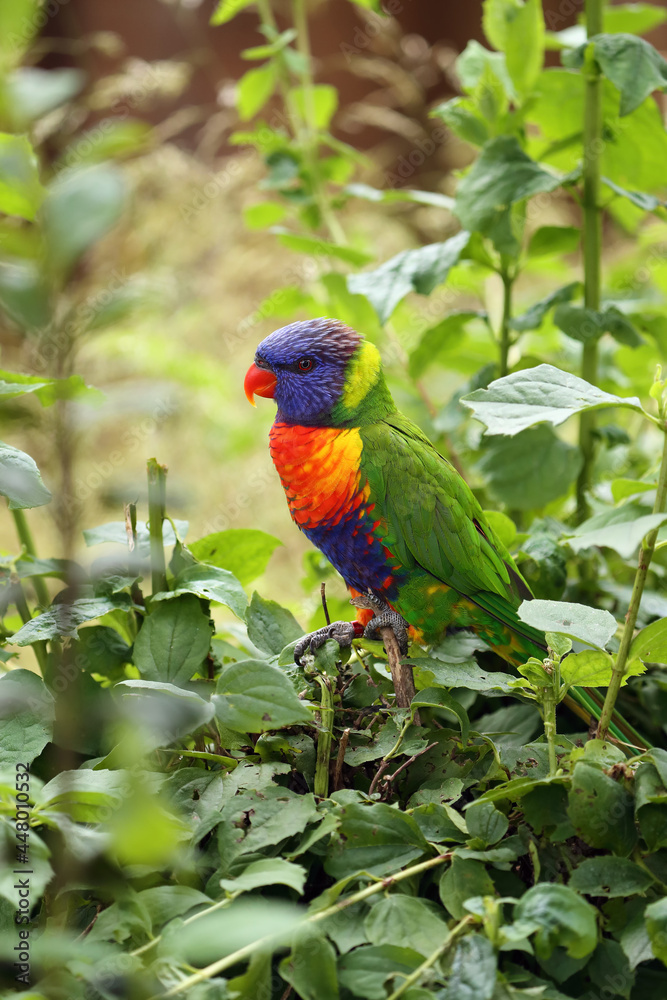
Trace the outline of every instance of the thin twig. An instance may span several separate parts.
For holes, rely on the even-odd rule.
[[[380,765],[370,785],[368,793],[370,797],[375,791],[380,779],[389,766],[389,760],[382,760]]]
[[[346,750],[349,742],[350,728],[345,728],[341,736],[339,743],[336,762],[334,769],[332,782],[334,791],[338,791],[341,786],[342,769]]]
[[[400,765],[398,769],[392,774],[383,779],[387,783],[392,782],[397,778],[400,773],[406,769],[419,758],[419,757],[438,745],[435,741],[428,745],[416,753]]]
[[[326,622],[327,626],[331,624],[330,616],[328,610],[325,590],[326,586],[325,582],[322,582],[320,587],[321,599],[323,609]]]

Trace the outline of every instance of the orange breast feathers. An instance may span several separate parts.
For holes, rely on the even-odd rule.
[[[352,516],[368,499],[370,490],[367,481],[360,472],[360,461],[363,445],[357,428],[344,429],[297,426],[275,423],[270,432],[270,451],[286,494],[290,512],[295,522],[303,529],[338,524],[342,518]]]

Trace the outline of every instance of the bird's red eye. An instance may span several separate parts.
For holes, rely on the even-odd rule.
[[[307,358],[303,358],[298,361],[298,367],[299,371],[305,373],[310,371],[313,367],[313,363],[311,359]]]

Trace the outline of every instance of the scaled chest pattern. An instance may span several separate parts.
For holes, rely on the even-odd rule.
[[[358,428],[332,428],[291,425],[276,421],[270,432],[270,451],[284,489],[292,518],[308,537],[327,557],[341,574],[349,586],[361,591],[371,588],[378,591],[387,588],[389,572],[387,554],[376,532],[381,523],[373,517],[374,504],[370,496],[370,488],[361,464],[363,444]]]

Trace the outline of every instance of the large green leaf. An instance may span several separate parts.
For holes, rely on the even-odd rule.
[[[545,31],[541,0],[485,0],[483,21],[485,34],[493,46],[505,53],[507,69],[518,93],[524,97],[530,92],[542,68]]]
[[[38,331],[47,326],[51,316],[48,288],[40,267],[32,260],[16,260],[0,262],[0,305],[9,318],[23,330]]]
[[[61,379],[56,379],[25,375],[21,373],[0,370],[0,396],[6,399],[34,393],[40,401],[43,406],[50,406],[58,399],[79,399],[84,396],[96,401],[104,397],[98,390],[86,385],[81,376],[74,375]]]
[[[128,611],[131,606],[131,600],[128,594],[120,593],[108,597],[94,598],[80,598],[72,602],[53,603],[47,611],[29,621],[12,636],[11,643],[22,646],[38,641],[61,637],[77,638],[77,627],[85,622],[101,617],[111,611],[118,609]]]
[[[217,717],[223,726],[241,732],[260,733],[295,724],[313,722],[313,716],[305,703],[298,698],[290,681],[282,670],[261,660],[243,660],[225,667],[219,679],[213,702]]]
[[[640,631],[633,641],[630,649],[629,660],[640,659],[647,662],[654,662],[667,663],[667,618],[662,618],[652,623]]]
[[[543,959],[550,958],[556,946],[563,947],[571,958],[584,958],[592,952],[597,942],[597,911],[572,889],[567,886],[556,884],[541,883],[534,886],[523,895],[515,907],[515,920],[523,924],[532,924],[536,932],[535,943],[538,956]]]
[[[30,143],[26,137],[0,133],[0,212],[33,221],[46,193],[39,180],[39,172],[37,159]]]
[[[523,332],[539,328],[548,312],[558,304],[569,301],[577,295],[581,288],[581,282],[573,282],[558,289],[530,307],[523,313],[513,318],[510,322],[511,327],[519,332]]]
[[[424,296],[430,294],[436,286],[444,281],[452,268],[458,261],[470,235],[464,231],[442,243],[430,244],[417,249],[403,251],[374,270],[347,277],[347,284],[350,292],[363,295],[368,299],[383,324],[387,321],[400,301],[412,290]]]
[[[451,314],[434,326],[424,331],[417,346],[411,351],[409,361],[409,374],[414,378],[420,377],[424,370],[432,364],[438,361],[445,364],[452,351],[460,345],[463,333],[467,323],[475,319],[488,320],[485,312],[467,310]]]
[[[280,961],[279,971],[283,978],[294,987],[296,994],[303,1000],[338,1000],[339,988],[336,964],[336,953],[333,946],[319,929],[311,925],[299,930],[295,936],[290,954]]]
[[[521,620],[534,627],[546,632],[556,632],[585,642],[603,649],[615,633],[617,626],[616,620],[608,611],[592,608],[585,605],[556,601],[526,600],[519,606],[518,613]]]
[[[632,347],[640,346],[643,340],[631,322],[616,308],[612,306],[600,311],[564,303],[557,307],[554,314],[554,322],[567,336],[584,343],[597,340],[603,333],[608,332],[619,342]]]
[[[511,509],[526,510],[541,508],[566,493],[578,474],[582,460],[578,449],[560,439],[548,425],[532,426],[510,438],[489,441],[477,465],[494,497]]]
[[[603,12],[603,32],[608,33],[630,33],[636,35],[643,35],[667,20],[667,10],[651,3],[633,2],[629,3],[621,3],[606,7]]]
[[[38,507],[49,503],[52,498],[51,492],[44,485],[38,468],[31,456],[12,446],[0,441],[0,495],[5,496],[9,502],[9,509],[22,509]]]
[[[663,964],[667,966],[667,898],[664,897],[652,903],[646,908],[645,915],[646,925],[653,953]]]
[[[653,879],[648,871],[626,858],[611,856],[601,856],[583,860],[573,872],[568,884],[582,893],[594,896],[624,897],[639,893],[643,894],[653,883]]]
[[[498,220],[499,215],[515,203],[539,193],[553,191],[563,183],[563,178],[543,169],[524,152],[516,138],[509,136],[500,136],[489,141],[467,175],[461,181],[457,190],[455,211],[465,229],[472,231],[477,230],[486,233]]]
[[[199,561],[228,570],[245,586],[263,573],[274,550],[283,543],[272,535],[257,529],[230,529],[210,534],[188,545],[190,550]]]
[[[189,681],[195,671],[201,668],[209,649],[212,632],[208,615],[203,612],[198,598],[190,594],[185,594],[170,601],[156,604],[145,619],[134,644],[134,662],[144,679],[181,685]]]
[[[594,546],[612,548],[625,558],[629,559],[633,556],[646,534],[666,521],[667,515],[650,513],[650,508],[644,507],[640,504],[631,502],[602,512],[588,519],[578,526],[567,540],[569,546],[575,553]]]
[[[237,106],[240,119],[246,121],[253,117],[264,105],[274,91],[278,79],[277,66],[272,60],[260,66],[250,69],[240,79],[237,86]]]
[[[468,912],[464,905],[468,899],[479,896],[496,896],[496,890],[493,882],[483,863],[477,860],[455,856],[452,860],[450,867],[441,874],[439,886],[439,893],[443,904],[455,919],[459,919]]]
[[[373,945],[383,945],[388,944],[411,948],[426,957],[435,951],[446,935],[447,929],[442,912],[439,914],[435,906],[426,900],[398,893],[394,893],[385,897],[373,906],[364,922],[367,938]]]
[[[578,761],[574,770],[569,795],[568,813],[578,835],[593,848],[604,848],[622,856],[627,856],[635,845],[637,836],[634,820],[633,800],[621,783],[586,761]]]
[[[391,945],[363,945],[340,957],[338,967],[340,984],[354,996],[374,1000],[385,1000],[388,994],[384,984],[390,977],[397,986],[422,963],[423,957],[420,953],[408,948]]]
[[[303,630],[289,610],[280,606],[277,602],[263,599],[258,593],[254,592],[249,606],[246,612],[246,619],[248,626],[248,636],[255,646],[271,655],[278,655],[287,645],[304,635]]]
[[[620,34],[603,34],[595,38],[595,57],[605,75],[621,93],[620,114],[624,116],[635,110],[653,91],[667,88],[667,63],[652,45],[636,35],[622,33]]]
[[[245,867],[241,875],[233,878],[219,880],[221,887],[230,893],[245,892],[266,886],[279,884],[288,886],[296,891],[299,895],[303,895],[306,872],[302,866],[281,858],[267,858],[252,862]]]
[[[475,390],[461,400],[487,428],[487,434],[515,435],[526,428],[544,422],[557,426],[574,414],[614,406],[619,406],[642,412],[641,404],[638,398],[614,396],[569,373],[542,363],[534,368],[521,370],[491,383],[488,388]]]
[[[452,963],[451,972],[447,988],[442,995],[442,1000],[490,1000],[495,993],[498,959],[493,945],[488,938],[480,934],[468,934],[458,943]]]
[[[109,231],[118,221],[124,208],[126,199],[126,184],[122,173],[113,166],[105,164],[67,172],[57,177],[50,186],[42,208],[43,225],[50,258],[59,271],[67,274],[82,254]]]
[[[171,601],[185,594],[191,594],[229,607],[239,618],[244,619],[248,604],[246,595],[240,583],[232,573],[227,570],[204,564],[185,567],[174,579],[172,590],[153,595],[152,602],[166,602]]]
[[[5,674],[0,680],[0,766],[8,766],[13,769],[17,763],[30,764],[52,738],[54,717],[54,699],[39,676],[25,669],[15,669]]]
[[[409,816],[381,803],[366,805],[354,803],[339,807],[337,814],[341,822],[328,853],[325,867],[328,873],[338,879],[362,870],[381,875],[397,870],[429,850],[427,843],[415,821]]]

